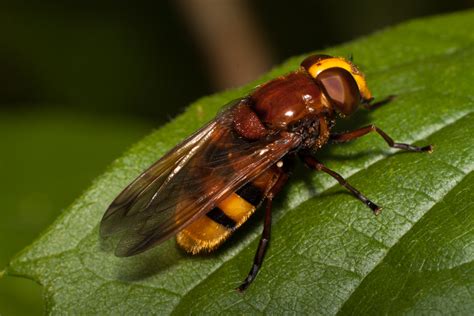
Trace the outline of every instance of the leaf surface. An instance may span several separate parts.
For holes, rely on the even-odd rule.
[[[7,269],[8,274],[30,277],[44,285],[47,311],[59,313],[103,314],[126,313],[212,313],[304,313],[319,314],[444,313],[467,314],[474,309],[474,216],[473,211],[474,119],[474,11],[412,21],[341,46],[329,49],[325,53],[341,56],[354,55],[356,64],[366,73],[369,85],[377,99],[395,93],[395,101],[370,113],[361,111],[349,121],[341,122],[338,128],[349,129],[373,122],[398,141],[424,145],[433,142],[436,151],[432,154],[399,153],[388,148],[379,136],[371,135],[349,144],[328,146],[317,157],[347,178],[349,182],[385,208],[380,216],[374,217],[366,207],[347,193],[325,174],[309,173],[301,168],[297,169],[290,184],[276,203],[271,247],[260,275],[244,295],[234,290],[249,270],[261,230],[261,214],[257,214],[216,253],[205,256],[188,256],[178,249],[172,240],[142,255],[121,260],[105,250],[112,245],[98,241],[98,224],[109,203],[136,176],[173,146],[213,117],[221,105],[250,91],[255,84],[201,99],[189,107],[185,113],[141,141],[116,162],[33,244],[16,257]],[[258,83],[295,69],[304,56],[291,59],[264,76]]]

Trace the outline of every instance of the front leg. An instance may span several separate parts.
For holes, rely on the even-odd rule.
[[[433,150],[433,146],[431,145],[420,147],[407,144],[394,142],[394,140],[378,127],[374,125],[370,125],[355,130],[343,133],[335,133],[329,136],[332,143],[342,143],[350,141],[356,139],[365,135],[371,132],[375,132],[382,136],[383,138],[390,147],[404,150],[408,151],[419,152],[427,152],[431,153]]]
[[[368,110],[374,110],[380,107],[393,101],[396,97],[395,95],[390,95],[385,98],[381,100],[374,103],[371,102],[375,99],[373,99],[365,100],[362,104],[363,107]]]

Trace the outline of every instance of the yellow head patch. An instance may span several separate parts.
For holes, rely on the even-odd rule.
[[[342,68],[348,71],[353,77],[356,82],[360,92],[361,96],[364,100],[368,100],[372,99],[372,95],[367,85],[364,75],[360,71],[354,64],[347,60],[341,57],[334,57],[323,55],[316,55],[306,58],[301,64],[314,79],[323,71],[332,68]]]

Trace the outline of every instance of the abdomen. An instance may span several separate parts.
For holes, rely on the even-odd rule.
[[[263,200],[266,194],[275,183],[278,178],[281,171],[275,166],[268,169],[252,181],[248,183],[237,191],[232,193],[204,216],[202,216],[177,234],[177,243],[186,251],[194,254],[206,251],[212,251],[218,247],[238,228],[252,215]]]

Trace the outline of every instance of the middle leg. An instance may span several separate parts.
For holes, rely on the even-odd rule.
[[[349,184],[341,175],[334,171],[328,168],[322,163],[310,155],[308,154],[302,154],[301,157],[307,166],[317,171],[322,171],[328,174],[334,178],[358,199],[371,209],[376,216],[381,213],[382,208],[377,205],[366,197],[359,191]]]

